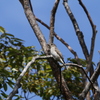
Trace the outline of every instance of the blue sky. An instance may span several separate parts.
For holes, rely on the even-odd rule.
[[[0,5],[0,26],[2,26],[6,29],[8,33],[14,34],[15,36],[24,40],[25,42],[23,43],[27,46],[32,46],[32,45],[36,47],[36,49],[40,50],[41,48],[38,41],[35,36],[28,22],[24,13],[24,11],[19,1],[20,0],[1,0]],[[78,41],[72,24],[65,10],[61,0],[59,7],[57,11],[55,23],[55,32],[62,38],[77,52],[79,57],[84,59],[84,56],[81,49]],[[96,38],[94,55],[93,60],[96,64],[100,59],[100,55],[98,54],[98,50],[100,50],[100,43],[99,45],[100,39],[99,40],[100,36],[100,0],[82,0],[86,6],[91,16],[94,23],[97,27],[97,31],[98,31]],[[81,30],[84,34],[85,41],[89,50],[90,47],[90,43],[92,34],[92,30],[85,14],[83,10],[80,5],[79,6],[78,0],[69,0],[69,4],[71,9],[75,16],[79,24]],[[50,19],[50,14],[52,7],[54,3],[54,0],[31,0],[32,2],[35,15],[49,25]],[[61,51],[62,52],[65,59],[66,62],[66,58],[70,57],[74,57],[63,44],[61,44],[55,37],[55,43],[57,46]],[[49,30],[48,30],[40,24],[39,25],[42,31],[45,36],[47,41],[48,41],[49,35]]]

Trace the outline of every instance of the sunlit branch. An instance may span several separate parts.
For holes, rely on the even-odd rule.
[[[17,92],[21,85],[20,86],[20,82],[22,78],[28,69],[31,65],[33,63],[38,59],[45,59],[52,58],[52,56],[50,55],[46,56],[37,56],[32,58],[32,59],[26,66],[23,70],[22,72],[17,79],[16,82],[15,86],[13,90],[9,95],[6,100],[12,100],[12,98]]]

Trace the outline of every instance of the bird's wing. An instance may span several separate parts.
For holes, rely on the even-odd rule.
[[[60,53],[59,48],[58,50],[56,46],[56,51],[58,54],[62,59],[63,60],[64,59],[61,52]]]

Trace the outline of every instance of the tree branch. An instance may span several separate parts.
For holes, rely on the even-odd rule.
[[[83,33],[81,32],[77,22],[71,10],[70,11],[70,7],[68,5],[67,0],[63,0],[63,4],[65,8],[65,9],[69,16],[71,20],[75,30],[77,36],[82,49],[86,59],[88,60],[89,58],[88,59],[89,55],[88,50],[86,45],[84,39]]]
[[[83,3],[82,0],[78,0],[79,2],[79,3],[83,9],[85,13],[86,14],[91,26],[92,30],[92,36],[91,41],[90,52],[88,64],[86,70],[87,73],[89,70],[90,74],[90,78],[94,72],[93,66],[91,66],[92,64],[93,55],[94,51],[95,42],[97,30],[96,31],[96,26],[95,26],[89,13],[87,9]],[[93,89],[93,91],[94,91],[94,90]]]
[[[96,27],[93,22],[91,16],[90,16],[88,11],[85,6],[82,2],[82,0],[78,0],[79,2],[79,3],[83,9],[86,14],[92,28],[92,30],[93,34],[92,32],[91,44],[90,53],[88,65],[89,64],[88,66],[90,67],[87,67],[87,71],[90,69],[92,61],[94,49],[96,36],[97,30],[96,32]],[[93,73],[92,71],[91,76]]]
[[[97,67],[90,79],[93,83],[95,82],[100,74],[100,61],[97,65]],[[87,96],[86,95],[90,89],[91,85],[91,83],[87,83],[84,89],[80,95],[80,100],[85,100],[83,99]],[[96,89],[96,88],[95,87],[95,89]]]
[[[54,33],[53,35],[54,31],[54,26],[55,20],[55,16],[59,3],[60,0],[55,0],[55,3],[51,12],[50,27],[50,33],[49,40],[49,44],[53,43],[54,37]]]
[[[44,52],[47,53],[46,47],[47,49],[46,45],[47,47],[45,37],[43,35],[36,21],[35,16],[33,11],[32,13],[32,9],[31,11],[29,0],[19,0],[21,3],[23,7],[27,18],[36,36]]]
[[[45,59],[52,58],[52,56],[50,55],[46,56],[37,56],[32,58],[32,59],[26,66],[23,70],[22,72],[17,79],[16,82],[15,86],[13,90],[9,95],[6,100],[12,100],[12,98],[17,92],[21,85],[20,86],[20,82],[22,78],[30,66],[31,64],[35,62],[35,60],[40,59]]]
[[[93,55],[95,40],[96,32],[95,27],[88,13],[87,12],[86,8],[85,10],[87,15],[92,27],[93,27],[93,34],[91,42],[91,44],[90,55],[89,53],[86,45],[84,39],[83,33],[81,32],[77,22],[72,12],[71,11],[69,6],[68,5],[67,0],[63,0],[63,3],[66,10],[71,20],[73,25],[76,32],[76,34],[78,37],[79,42],[81,46],[83,52],[87,62],[88,62],[86,69],[86,73],[88,73],[90,71],[91,76],[92,75],[94,71],[92,63],[91,64]],[[91,70],[90,68],[91,66]],[[85,77],[84,78],[85,80]]]

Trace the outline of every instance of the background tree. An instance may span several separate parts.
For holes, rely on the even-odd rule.
[[[94,64],[92,61],[94,50],[95,39],[97,31],[96,32],[96,27],[92,21],[92,20],[86,8],[83,4],[81,0],[78,0],[83,9],[86,14],[91,26],[92,30],[92,37],[91,41],[90,50],[87,47],[84,39],[84,35],[82,31],[81,32],[78,23],[69,7],[67,0],[63,0],[63,4],[71,20],[75,30],[76,34],[84,55],[85,56],[85,60],[81,59],[78,57],[78,53],[74,50],[62,39],[54,32],[55,16],[57,8],[58,8],[59,0],[56,0],[54,4],[53,8],[51,12],[50,25],[50,27],[34,15],[34,13],[32,9],[31,2],[28,1],[30,0],[20,0],[25,11],[26,16],[38,40],[43,50],[44,54],[48,57],[49,54],[46,39],[44,38],[46,38],[42,33],[36,21],[40,22],[43,25],[50,30],[49,42],[48,42],[49,44],[54,43],[54,37],[55,37],[63,43],[74,56],[76,58],[72,59],[70,58],[68,59],[70,63],[67,63],[67,66],[70,66],[66,69],[62,69],[61,80],[60,77],[60,73],[59,68],[61,67],[57,61],[56,61],[51,57],[46,60],[49,62],[48,65],[50,64],[50,68],[52,69],[53,75],[52,77],[55,77],[58,87],[61,85],[61,94],[63,94],[59,96],[59,90],[57,95],[57,92],[56,94],[59,98],[63,98],[67,100],[72,100],[76,98],[77,99],[83,100],[85,98],[88,100],[92,97],[92,98],[97,99],[99,99],[99,95],[97,79],[98,77],[100,68],[99,67],[99,63],[98,63],[96,71],[94,71]],[[89,73],[90,75],[90,80],[88,83],[87,78],[84,74],[83,71],[78,68],[84,67],[86,68],[84,68],[87,74]],[[91,88],[92,94],[90,96],[89,92]],[[76,90],[76,91],[74,91],[72,87],[76,87]],[[77,87],[77,86],[77,84],[79,84],[80,87]],[[34,79],[30,78],[31,81]],[[76,66],[74,69],[73,66]],[[79,92],[77,93],[76,93],[77,90]],[[36,80],[35,78],[34,82]],[[45,89],[44,86],[43,89]],[[56,96],[54,94],[52,95]],[[44,91],[40,92],[41,93]],[[53,93],[52,91],[50,92]],[[48,98],[43,98],[46,99]],[[24,79],[23,81],[25,81]],[[61,82],[62,84],[60,84]],[[45,92],[43,93],[45,94]],[[50,98],[50,94],[49,96]],[[87,94],[87,98],[86,96]],[[43,96],[45,97],[47,96]],[[40,66],[39,67],[40,69]],[[72,84],[73,83],[75,84]],[[32,89],[32,86],[31,87]],[[39,91],[38,92],[39,94]]]

